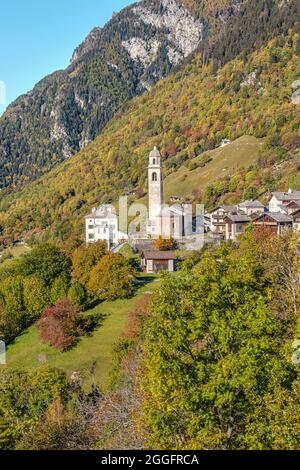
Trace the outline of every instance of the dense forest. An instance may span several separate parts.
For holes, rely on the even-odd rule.
[[[221,201],[235,202],[246,196],[258,196],[281,187],[285,190],[287,185],[299,186],[298,160],[299,136],[299,107],[292,102],[293,84],[299,77],[300,49],[299,25],[294,27],[288,34],[271,40],[268,45],[246,57],[240,57],[228,63],[215,74],[212,62],[203,66],[201,55],[158,84],[148,93],[128,103],[124,112],[115,117],[96,140],[78,154],[36,182],[17,193],[2,197],[0,205],[0,222],[4,230],[2,242],[13,238],[37,236],[43,239],[56,238],[65,242],[72,237],[81,237],[83,233],[83,217],[95,204],[117,202],[118,196],[135,188],[142,197],[146,189],[146,168],[149,151],[156,145],[162,150],[166,174],[170,174],[183,166],[188,174],[190,161],[200,156],[203,151],[214,149],[225,137],[233,140],[245,135],[254,136],[264,141],[255,164],[251,168],[243,167],[243,161],[238,161],[235,171],[225,178],[219,176],[206,187],[197,188],[197,193],[185,195],[205,204],[209,208]]]

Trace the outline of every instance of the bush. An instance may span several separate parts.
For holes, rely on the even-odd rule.
[[[134,293],[135,287],[135,271],[127,260],[120,254],[115,254],[109,253],[101,259],[92,271],[89,283],[88,284],[88,290],[95,295],[101,300],[115,300],[119,298],[128,298]]]
[[[44,342],[50,344],[55,348],[61,351],[64,351],[71,347],[76,342],[77,338],[83,335],[84,331],[80,322],[80,311],[73,303],[66,299],[64,300],[59,300],[56,305],[47,307],[43,313],[40,320],[37,323],[37,327]]]

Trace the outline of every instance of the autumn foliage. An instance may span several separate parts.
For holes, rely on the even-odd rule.
[[[55,305],[48,306],[44,311],[40,319],[37,323],[37,328],[42,338],[43,342],[51,344],[55,348],[61,351],[64,351],[73,345],[78,337],[83,335],[84,331],[80,325],[80,311],[73,303],[68,300],[59,300]]]
[[[167,238],[167,239],[160,236],[154,243],[156,249],[162,251],[168,251],[176,249],[177,245],[176,240],[175,240],[172,238]]]
[[[128,298],[132,296],[135,290],[135,271],[128,261],[120,254],[115,254],[109,253],[103,257],[92,270],[88,286],[89,293],[96,295],[100,300],[112,300]]]
[[[129,312],[127,324],[122,336],[129,339],[134,339],[138,338],[141,333],[142,328],[144,323],[146,319],[149,315],[149,311],[151,296],[151,294],[146,294],[139,298],[136,302],[131,311]]]

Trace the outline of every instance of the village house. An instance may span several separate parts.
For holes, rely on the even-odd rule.
[[[285,211],[285,207],[289,205],[292,202],[299,205],[300,208],[300,191],[296,190],[289,189],[288,192],[276,192],[272,193],[271,198],[269,202],[269,211],[272,212],[280,212],[284,213]]]
[[[111,249],[115,246],[121,243],[127,239],[127,235],[119,232],[118,225],[118,218],[115,212],[113,207],[109,205],[103,205],[98,208],[93,208],[91,213],[85,217],[86,233],[86,243],[94,243],[101,240],[107,242],[108,249]]]
[[[156,273],[162,271],[175,272],[175,261],[176,257],[172,251],[149,251],[142,253],[141,262],[141,266],[142,270],[149,274]]]
[[[268,212],[261,215],[254,219],[253,222],[254,226],[259,227],[265,227],[269,228],[271,232],[279,236],[284,230],[293,228],[293,217],[279,212]]]
[[[300,208],[300,200],[299,202],[295,201],[290,201],[288,204],[284,205],[278,205],[279,211],[280,212],[284,214],[289,215],[293,214],[296,210]]]
[[[291,217],[293,218],[293,226],[294,230],[299,231],[300,231],[300,208],[298,209],[292,213]]]
[[[214,234],[221,235],[225,237],[225,232],[226,228],[225,219],[227,215],[232,214],[236,214],[237,212],[237,206],[235,205],[224,205],[218,207],[213,211],[209,214],[210,220],[210,231]]]
[[[245,214],[227,214],[224,220],[225,224],[225,240],[231,240],[235,241],[237,237],[238,236],[242,234],[251,221],[251,217]]]
[[[265,212],[266,210],[265,206],[259,201],[257,200],[248,200],[238,204],[237,209],[239,212],[243,212],[249,216],[251,216],[255,214],[261,214]]]

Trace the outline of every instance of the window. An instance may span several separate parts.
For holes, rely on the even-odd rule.
[[[153,172],[155,173],[152,173],[152,182],[157,182],[158,180],[158,178],[157,173]]]
[[[93,228],[94,230],[94,225],[88,225],[88,229],[92,230]]]
[[[154,157],[153,159],[153,165],[157,164],[156,163],[156,159]]]
[[[94,234],[89,234],[88,238],[90,239],[88,240],[94,240]]]

